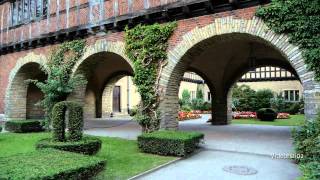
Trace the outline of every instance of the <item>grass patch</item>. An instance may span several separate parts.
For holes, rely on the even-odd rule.
[[[265,121],[261,121],[257,119],[234,119],[232,120],[232,124],[248,124],[265,125],[283,126],[299,126],[303,125],[305,120],[305,116],[303,115],[292,115],[291,114],[290,119],[276,119],[276,120],[272,122]]]
[[[118,138],[104,137],[99,137],[102,141],[102,145],[101,150],[97,154],[91,157],[97,157],[107,161],[106,170],[102,171],[95,179],[127,179],[133,176],[175,159],[174,157],[167,157],[149,154],[147,154],[140,152],[137,145],[137,141],[131,140],[126,140]],[[22,153],[32,152],[36,151],[35,145],[38,141],[42,139],[51,137],[50,133],[32,133],[24,134],[6,133],[2,133],[0,136],[0,158],[17,154]]]
[[[51,150],[46,150],[36,151],[29,153],[6,157],[0,159],[0,179],[13,179],[17,180],[28,179],[87,179],[95,175],[103,169],[105,165],[105,161],[100,159],[96,157],[83,156],[83,155],[55,150],[49,149]]]

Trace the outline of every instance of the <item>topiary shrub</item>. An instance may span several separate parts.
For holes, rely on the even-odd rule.
[[[37,132],[44,131],[43,127],[41,125],[40,121],[36,120],[10,120],[12,121],[7,121],[5,124],[5,129],[10,132],[21,133],[33,132]]]
[[[190,153],[191,153],[197,148],[199,143],[200,143],[200,140],[204,138],[204,134],[195,132],[172,131],[157,131],[152,133],[144,134],[138,136],[138,146],[141,151],[148,153],[163,155],[181,156],[185,156]]]
[[[100,139],[93,137],[84,137],[79,141],[75,141],[77,142],[72,141],[60,142],[55,141],[50,138],[41,140],[36,144],[36,148],[38,149],[51,148],[57,149],[59,150],[72,152],[79,153],[87,155],[93,155],[97,153],[101,148],[101,145],[102,143]]]
[[[277,117],[277,113],[274,109],[270,108],[262,108],[258,110],[257,113],[257,118],[263,121],[274,121]]]
[[[70,141],[77,141],[81,139],[82,138],[83,124],[83,110],[81,105],[77,103],[73,102],[65,101],[64,101],[57,103],[53,108],[52,114],[53,130],[53,140],[57,141],[61,141],[61,142],[66,140],[65,133],[65,127],[66,129],[65,121],[65,117],[66,111],[68,108],[69,112],[68,116],[69,118],[69,128],[68,135],[67,139]]]

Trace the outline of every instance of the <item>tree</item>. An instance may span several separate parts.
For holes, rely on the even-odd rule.
[[[182,93],[182,97],[181,102],[182,102],[182,106],[185,105],[190,105],[191,101],[190,99],[191,97],[190,92],[186,89],[184,89]]]
[[[234,104],[236,110],[241,111],[255,111],[256,109],[257,103],[256,96],[256,92],[248,86],[247,85],[243,85],[239,86],[235,85],[232,90],[232,96]]]
[[[83,54],[83,50],[85,46],[85,40],[73,40],[75,41],[66,42],[53,49],[48,60],[48,69],[44,69],[48,76],[47,80],[45,82],[41,82],[37,80],[30,80],[30,82],[35,84],[44,94],[44,98],[40,104],[45,109],[46,115],[46,128],[49,129],[51,122],[52,110],[55,104],[59,102],[64,101],[71,92],[77,87],[82,85],[86,83],[86,81],[82,75],[78,75],[72,76],[72,69],[75,64],[80,58]]]
[[[274,97],[274,93],[269,89],[261,89],[263,90],[258,90],[256,93],[256,98],[258,103],[256,105],[255,110],[258,110],[262,108],[270,108],[271,106],[271,99],[275,98]]]

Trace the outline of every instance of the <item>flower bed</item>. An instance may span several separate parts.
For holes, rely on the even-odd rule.
[[[193,112],[179,112],[178,115],[179,122],[180,121],[188,120],[193,119],[197,119],[201,118],[201,115],[192,113]]]
[[[278,119],[289,119],[290,118],[290,114],[288,113],[278,113],[277,118]]]
[[[197,110],[192,110],[191,113],[196,114],[211,114],[211,111],[207,111]]]
[[[232,116],[234,120],[235,119],[246,119],[257,118],[257,116],[256,112],[246,111],[242,111],[244,112],[233,112]]]

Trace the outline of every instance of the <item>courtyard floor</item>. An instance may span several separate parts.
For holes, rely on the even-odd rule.
[[[293,153],[292,141],[290,137],[290,132],[292,127],[282,126],[258,125],[249,125],[235,124],[224,126],[213,126],[207,123],[208,116],[204,115],[201,119],[181,122],[179,126],[180,130],[193,131],[202,131],[205,135],[205,141],[200,150],[189,158],[181,160],[138,178],[139,179],[169,179],[186,179],[190,180],[197,179],[251,180],[255,179],[260,180],[293,180],[300,176],[298,166],[290,160],[286,159],[273,159],[271,155],[276,154],[288,154]],[[141,132],[139,125],[129,119],[122,120],[118,119],[116,120],[88,120],[85,124],[86,128],[85,133],[93,135],[119,137],[129,139],[135,139]],[[234,170],[236,172],[225,172],[225,168]],[[243,175],[247,173],[255,173],[250,175]]]

